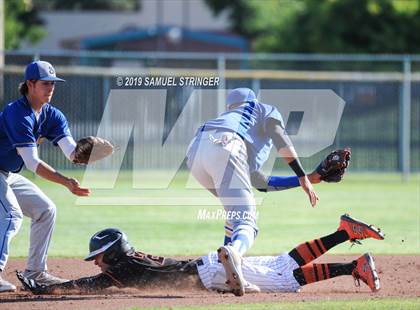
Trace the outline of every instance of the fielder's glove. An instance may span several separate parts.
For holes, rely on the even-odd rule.
[[[98,137],[88,136],[81,139],[77,141],[77,144],[75,149],[73,162],[77,164],[85,165],[102,159],[113,153],[114,147],[110,142],[104,139]]]
[[[326,182],[339,182],[341,181],[350,162],[351,156],[351,149],[347,147],[348,148],[336,150],[332,152],[320,163],[316,169],[316,172],[320,175],[322,180]]]
[[[24,277],[22,273],[18,271],[16,271],[16,275],[22,284],[25,290],[29,290],[30,291],[34,294],[39,295],[44,294],[48,294],[49,290],[47,286],[39,284],[35,280]]]

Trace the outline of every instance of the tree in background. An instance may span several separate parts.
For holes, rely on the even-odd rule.
[[[95,10],[118,11],[136,11],[141,9],[141,0],[32,0],[38,8],[45,10]]]
[[[215,15],[218,15],[224,11],[228,11],[229,18],[231,23],[232,30],[236,32],[249,38],[255,38],[257,29],[248,23],[251,22],[259,15],[254,11],[255,7],[262,7],[262,3],[260,6],[252,1],[244,0],[227,1],[223,0],[204,0],[205,2]],[[270,3],[272,1],[257,1],[259,2]]]
[[[420,53],[420,37],[418,33],[420,29],[420,0],[327,0],[323,1],[315,0],[268,0],[264,1],[250,0],[225,1],[221,0],[205,0],[216,15],[228,10],[233,30],[251,39],[254,51],[261,52],[302,52],[333,53]]]
[[[45,36],[45,32],[42,27],[42,21],[39,16],[37,10],[33,6],[31,1],[27,0],[5,0],[4,4],[5,14],[4,13],[5,21],[5,49],[18,49],[23,41],[28,41],[32,43],[36,43]]]
[[[33,44],[39,42],[46,34],[41,17],[39,16],[39,12],[46,10],[99,10],[122,11],[132,11],[141,9],[141,0],[53,0],[5,0],[4,4],[5,8],[5,49],[18,49],[25,40]]]

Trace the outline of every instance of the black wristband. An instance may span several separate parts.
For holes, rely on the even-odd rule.
[[[306,174],[301,164],[298,160],[299,159],[296,159],[289,163],[289,165],[291,168],[295,173],[298,177],[302,177],[306,175]]]

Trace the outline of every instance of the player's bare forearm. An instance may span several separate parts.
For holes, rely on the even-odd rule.
[[[60,184],[66,187],[74,194],[78,196],[87,196],[90,194],[90,190],[87,188],[82,188],[79,183],[76,179],[67,177],[63,175],[50,166],[46,163],[41,160],[37,167],[36,172],[38,175],[46,179],[55,183]]]
[[[304,192],[307,194],[312,207],[315,207],[319,199],[313,188],[312,184],[309,179],[306,175],[299,177],[299,182]]]
[[[290,163],[298,158],[296,151],[293,146],[290,146],[288,145],[284,147],[279,149],[278,152],[281,157],[286,161],[286,163],[290,164]]]
[[[317,205],[318,197],[313,188],[311,181],[305,172],[297,156],[297,154],[293,146],[286,146],[278,150],[279,154],[283,157],[290,167],[296,174],[299,179],[299,183],[306,194],[307,194],[311,204],[313,208]]]
[[[295,148],[292,146],[287,146],[280,149],[279,148],[279,153],[288,164],[289,164],[295,160],[299,159],[298,158]],[[311,172],[313,173],[307,174],[307,176],[309,180],[312,184],[317,184],[321,182],[321,175],[315,171]]]
[[[61,174],[53,168],[46,163],[42,161],[38,164],[36,171],[36,174],[50,181],[66,186],[66,185],[68,181],[70,179]]]

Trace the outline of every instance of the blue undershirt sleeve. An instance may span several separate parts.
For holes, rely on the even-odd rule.
[[[268,186],[267,191],[278,191],[296,187],[300,186],[299,180],[297,176],[270,176],[268,180]]]
[[[262,192],[280,191],[300,186],[299,180],[297,176],[269,176],[264,175],[261,171],[255,171],[251,173],[251,182],[254,187],[258,190]]]

